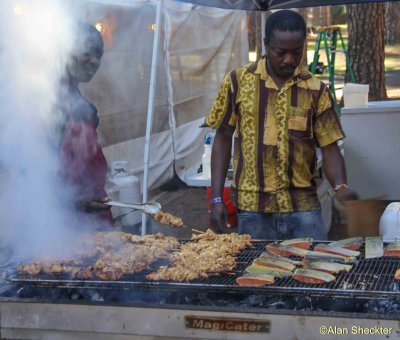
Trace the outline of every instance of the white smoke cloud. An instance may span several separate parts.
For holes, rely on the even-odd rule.
[[[0,69],[2,74],[0,82],[0,174],[7,183],[0,188],[0,241],[3,248],[11,248],[16,256],[31,257],[41,252],[59,253],[71,246],[76,235],[72,231],[78,229],[78,224],[83,222],[73,212],[73,207],[65,202],[72,202],[72,190],[67,190],[59,178],[58,146],[55,127],[59,118],[54,108],[56,103],[58,86],[73,44],[73,16],[67,2],[55,0],[37,0],[21,1],[1,0],[0,5]]]

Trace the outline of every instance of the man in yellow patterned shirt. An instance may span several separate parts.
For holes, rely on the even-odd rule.
[[[226,207],[221,199],[227,170],[231,155],[232,135],[234,140],[234,171],[232,191],[239,213],[239,233],[247,233],[258,239],[287,239],[301,237],[311,237],[322,240],[328,238],[323,225],[314,176],[316,165],[316,147],[320,147],[323,155],[323,170],[338,198],[355,197],[354,193],[347,187],[344,161],[336,142],[344,137],[329,90],[326,85],[300,66],[306,37],[306,27],[303,18],[296,12],[283,10],[274,13],[267,20],[265,34],[266,55],[256,63],[239,68],[227,74],[206,120],[207,124],[217,130],[212,153],[212,187],[210,221],[215,230],[222,232],[227,225]]]

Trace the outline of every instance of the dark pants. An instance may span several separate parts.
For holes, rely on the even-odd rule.
[[[238,234],[250,234],[253,239],[281,240],[305,237],[310,237],[316,240],[327,240],[327,231],[325,230],[322,218],[321,211],[317,210],[312,210],[310,211],[282,213],[272,213],[252,212],[242,211],[238,213]]]

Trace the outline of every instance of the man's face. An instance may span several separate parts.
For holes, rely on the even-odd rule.
[[[84,39],[76,47],[74,55],[70,64],[68,67],[68,72],[70,76],[74,79],[79,82],[87,82],[91,80],[97,71],[100,65],[101,59],[103,55],[104,51],[104,47],[102,39],[100,34],[91,34]]]
[[[305,38],[301,31],[284,31],[274,30],[270,38],[269,46],[267,46],[267,56],[269,71],[276,77],[286,80],[292,76],[296,67],[300,64],[303,54]]]

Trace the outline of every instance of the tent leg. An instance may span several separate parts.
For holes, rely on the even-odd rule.
[[[264,56],[266,52],[265,47],[265,42],[264,44],[265,38],[265,12],[262,12],[260,18],[261,16],[261,37],[262,39],[261,44],[262,56]]]
[[[143,202],[147,202],[148,198],[148,183],[149,169],[150,147],[150,141],[151,137],[152,127],[154,108],[154,103],[156,87],[157,73],[157,62],[159,39],[160,34],[161,10],[162,4],[164,0],[159,0],[157,4],[156,11],[156,19],[155,23],[156,27],[153,42],[152,61],[151,68],[148,104],[147,117],[146,132],[145,139],[144,162],[143,192]],[[147,234],[147,215],[142,214],[142,219],[141,232],[142,236]]]

